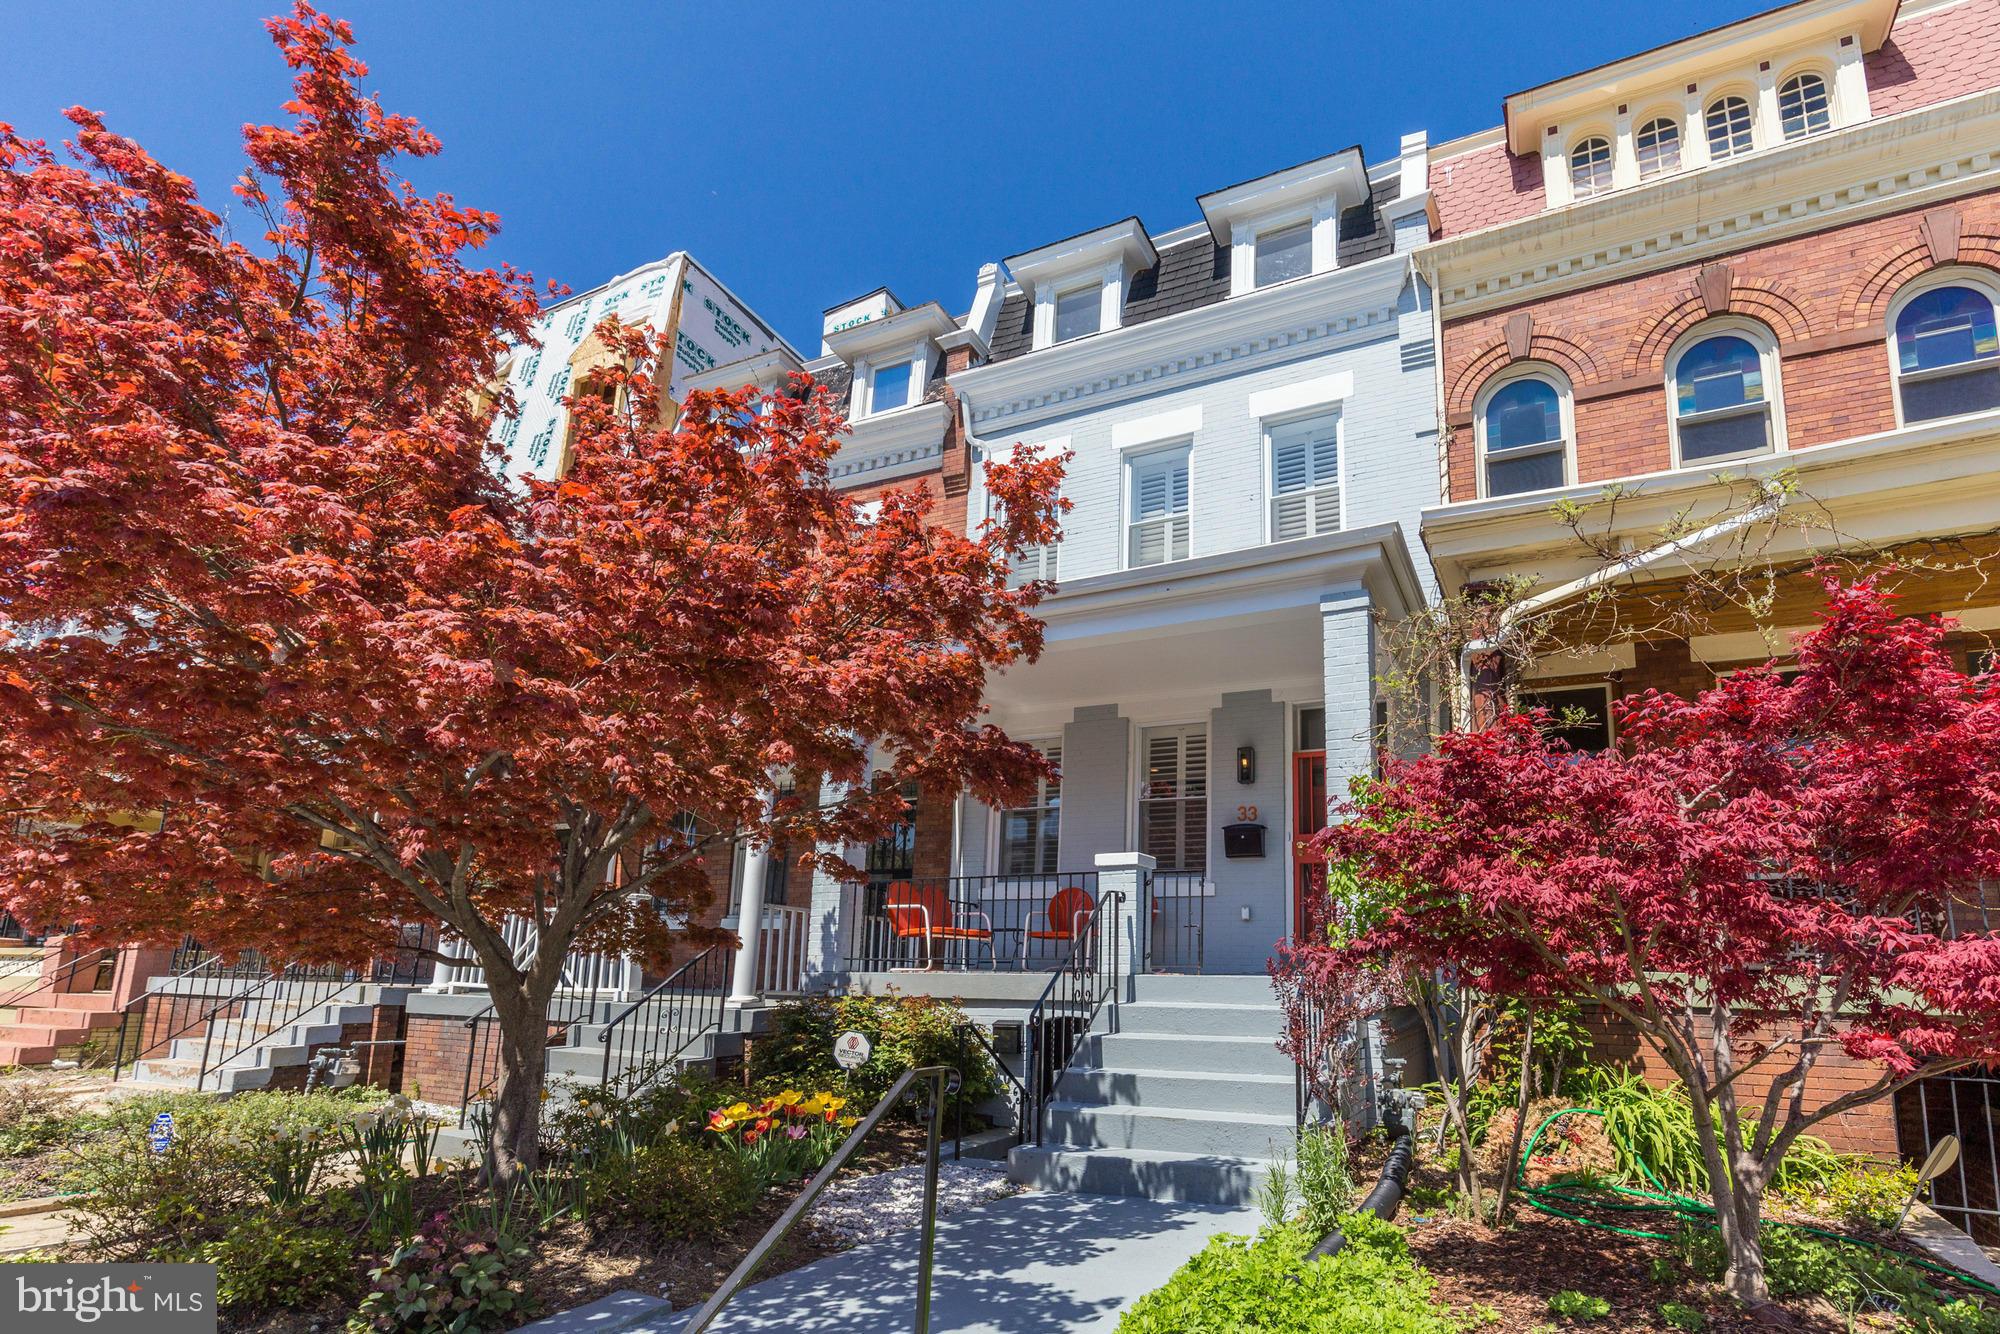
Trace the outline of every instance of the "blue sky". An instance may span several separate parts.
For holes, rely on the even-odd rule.
[[[963,312],[980,264],[1135,212],[1157,231],[1196,219],[1196,195],[1358,142],[1372,163],[1394,155],[1401,133],[1425,127],[1435,143],[1497,122],[1504,94],[1770,7],[1753,0],[1449,3],[1029,3],[609,3],[499,0],[330,0],[329,9],[353,22],[373,87],[391,109],[415,115],[443,139],[445,154],[413,173],[422,186],[498,212],[505,226],[493,253],[581,290],[680,247],[689,250],[810,357],[823,308],[886,283],[909,303],[932,299]],[[7,42],[0,44],[0,117],[33,136],[60,137],[60,108],[82,102],[194,180],[217,208],[240,165],[240,125],[277,119],[287,74],[260,26],[280,0],[8,0]]]

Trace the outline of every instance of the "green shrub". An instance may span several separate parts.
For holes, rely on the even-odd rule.
[[[970,1022],[958,1002],[929,996],[884,995],[813,996],[785,1003],[774,1012],[774,1029],[754,1044],[750,1064],[751,1077],[762,1091],[775,1092],[787,1087],[805,1090],[851,1090],[861,1113],[873,1107],[904,1071],[920,1066],[965,1064],[963,1096],[968,1109],[1001,1093],[1000,1076],[977,1041],[959,1042],[955,1029]],[[832,1059],[834,1037],[850,1029],[867,1034],[873,1048],[869,1061],[853,1072],[843,1071]],[[916,1102],[905,1104],[913,1116]]]
[[[203,1244],[189,1258],[217,1265],[217,1302],[224,1311],[272,1307],[304,1308],[349,1288],[354,1281],[355,1250],[352,1208],[324,1210],[312,1218],[291,1209],[253,1208],[233,1217],[220,1238]],[[332,1197],[345,1203],[345,1196]]]
[[[395,1250],[383,1265],[370,1271],[372,1287],[347,1325],[351,1334],[467,1334],[515,1326],[532,1299],[517,1272],[530,1259],[530,1249],[517,1243],[461,1235],[420,1237]]]
[[[1767,1225],[1761,1233],[1767,1283],[1774,1297],[1821,1296],[1846,1313],[1876,1307],[1896,1310],[1910,1329],[1922,1334],[2000,1334],[2000,1317],[1978,1299],[1947,1299],[1918,1269],[1890,1253],[1863,1246],[1831,1243],[1794,1228]],[[1722,1275],[1726,1258],[1719,1237],[1712,1230],[1685,1229],[1678,1240],[1683,1254],[1698,1275],[1712,1280]]]
[[[1602,1319],[1610,1314],[1611,1308],[1609,1301],[1603,1297],[1566,1289],[1559,1292],[1549,1299],[1548,1308],[1551,1314],[1565,1319],[1588,1320]]]
[[[1578,1074],[1578,1102],[1600,1109],[1619,1169],[1631,1184],[1647,1182],[1646,1168],[1667,1189],[1695,1195],[1708,1193],[1709,1185],[1689,1098],[1681,1084],[1653,1087],[1638,1072],[1589,1066]],[[1819,1189],[1850,1166],[1852,1159],[1834,1152],[1822,1139],[1803,1135],[1796,1139],[1779,1165],[1774,1184],[1783,1189]]]
[[[664,1236],[689,1239],[708,1237],[753,1210],[763,1190],[753,1164],[715,1145],[674,1138],[644,1147],[623,1162],[587,1169],[580,1179],[583,1205],[588,1217],[647,1222]]]
[[[1308,1128],[1300,1134],[1297,1150],[1297,1182],[1303,1205],[1303,1219],[1308,1227],[1323,1237],[1352,1209],[1355,1185],[1350,1168],[1347,1142],[1343,1131],[1336,1127]]]
[[[1160,1288],[1141,1298],[1121,1317],[1118,1334],[1231,1334],[1252,1329],[1273,1334],[1451,1334],[1458,1324],[1433,1302],[1433,1281],[1407,1257],[1399,1229],[1350,1216],[1339,1223],[1350,1239],[1338,1254],[1307,1262],[1304,1257],[1317,1240],[1303,1224],[1267,1230],[1254,1239],[1217,1236]]]
[[[1784,1192],[1787,1202],[1811,1212],[1824,1212],[1855,1228],[1883,1230],[1894,1225],[1917,1188],[1917,1169],[1905,1164],[1889,1170],[1857,1159],[1817,1190],[1794,1189]]]
[[[1698,1331],[1705,1329],[1708,1323],[1706,1315],[1699,1309],[1682,1303],[1668,1301],[1660,1303],[1658,1309],[1662,1320],[1675,1330]]]

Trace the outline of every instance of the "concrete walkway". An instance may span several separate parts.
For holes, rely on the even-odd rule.
[[[931,1330],[936,1334],[1074,1334],[1114,1330],[1120,1310],[1156,1287],[1217,1232],[1251,1233],[1259,1221],[1254,1210],[1103,1196],[1036,1193],[976,1206],[940,1221],[934,1270]],[[908,1232],[825,1259],[741,1290],[711,1329],[721,1334],[902,1334],[912,1327],[918,1233]],[[580,1310],[528,1327],[538,1334],[620,1330],[622,1334],[677,1334],[690,1312],[639,1314],[635,1294],[603,1311]]]

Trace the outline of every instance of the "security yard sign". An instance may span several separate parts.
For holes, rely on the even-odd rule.
[[[872,1054],[872,1043],[866,1035],[857,1031],[849,1030],[839,1035],[834,1042],[834,1059],[843,1069],[851,1071],[859,1068],[867,1062]]]

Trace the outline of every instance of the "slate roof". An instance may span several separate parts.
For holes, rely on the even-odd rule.
[[[1229,252],[1205,233],[1161,249],[1157,265],[1134,276],[1127,289],[1121,326],[1136,325],[1227,299],[1230,289]],[[1338,222],[1336,248],[1337,264],[1346,268],[1392,252],[1393,235],[1380,210],[1398,196],[1400,180],[1392,175],[1371,185],[1371,199],[1344,212]],[[1033,307],[1025,292],[1016,291],[1004,298],[991,342],[992,362],[1011,360],[1032,350]]]

